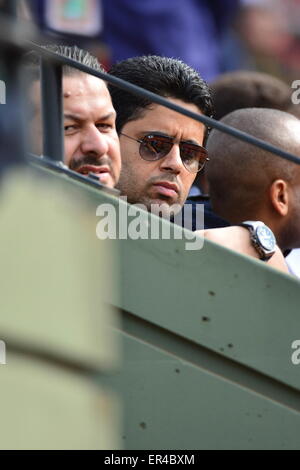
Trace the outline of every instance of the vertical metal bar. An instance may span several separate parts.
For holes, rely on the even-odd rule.
[[[41,84],[43,131],[43,155],[51,159],[58,161],[63,161],[64,157],[63,126],[62,81],[62,65],[54,64],[48,61],[50,60],[41,59]]]
[[[0,171],[4,170],[9,167],[25,162],[24,158],[25,148],[24,141],[23,114],[21,93],[20,72],[19,66],[21,57],[20,52],[13,47],[3,47],[1,50],[1,79],[5,85],[5,96],[2,96],[0,107]]]
[[[2,94],[0,102],[0,173],[1,177],[4,170],[13,165],[18,164],[22,161],[22,133],[20,113],[16,111],[20,106],[18,83],[18,52],[11,46],[2,47],[0,52],[1,90]],[[5,0],[1,3],[0,14],[11,15],[15,20],[16,14],[16,1]]]

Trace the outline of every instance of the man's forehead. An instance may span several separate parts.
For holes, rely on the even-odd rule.
[[[205,125],[199,122],[162,105],[152,104],[139,113],[135,119],[130,120],[127,124],[136,132],[160,131],[166,134],[174,137],[179,134],[188,138],[190,134],[195,137],[196,135],[201,140],[204,135],[205,129]],[[173,98],[169,98],[169,101],[198,114],[202,114],[198,107],[192,103],[186,103],[181,100]]]
[[[152,103],[152,104],[143,109],[140,110],[137,120],[141,120],[145,118],[150,119],[155,119],[163,114],[168,114],[168,116],[176,121],[179,116],[187,120],[187,122],[194,122],[196,121],[166,106],[160,104]],[[203,114],[196,104],[192,103],[186,103],[180,99],[174,98],[166,98],[171,103],[181,107],[189,111],[193,110],[197,114]]]
[[[115,111],[113,107],[110,95],[106,83],[102,80],[96,77],[83,73],[75,73],[77,74],[64,76],[62,84],[63,86],[63,92],[64,106],[65,110],[72,109],[72,114],[78,114],[78,118],[87,107],[106,115],[115,115]],[[32,85],[30,92],[30,99],[38,111],[40,109],[41,99],[41,84],[40,80],[36,80]]]
[[[63,78],[63,89],[64,95],[80,96],[89,95],[93,95],[102,94],[110,96],[105,82],[97,77],[84,73],[79,72],[72,75],[65,75]]]
[[[86,116],[87,114],[93,114],[94,118],[98,119],[115,113],[109,92],[105,82],[95,77],[84,74],[77,74],[70,77],[65,77],[63,81],[64,105],[64,109],[66,113]]]
[[[105,82],[97,77],[83,73],[76,73],[73,75],[64,75],[62,82],[63,91],[64,95],[70,96],[71,95],[78,96],[86,94],[96,95],[99,94],[110,97],[106,82]],[[41,85],[41,80],[35,80],[30,88],[30,98],[32,99],[40,97]]]
[[[105,120],[109,121],[110,120],[115,120],[116,116],[116,112],[112,109],[105,108],[105,109],[98,110],[98,108],[95,108],[93,115],[89,113],[87,116],[86,110],[80,110],[79,108],[78,112],[74,111],[75,112],[69,111],[65,106],[64,119],[66,121],[75,121],[79,122],[84,121],[88,118],[92,118],[93,117],[95,121]]]

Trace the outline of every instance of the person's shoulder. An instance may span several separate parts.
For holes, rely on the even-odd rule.
[[[216,228],[229,227],[231,224],[227,221],[216,214],[214,212],[211,206],[210,199],[208,195],[198,195],[194,196],[190,196],[185,203],[192,206],[192,210],[194,213],[197,209],[197,207],[201,205],[204,209],[204,229],[211,229]],[[194,230],[202,229],[203,227],[199,227],[198,228],[196,224]]]

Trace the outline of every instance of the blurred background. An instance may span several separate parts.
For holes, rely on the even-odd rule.
[[[95,53],[107,69],[115,62],[133,56],[145,54],[157,54],[179,58],[198,70],[207,81],[215,79],[220,73],[240,69],[267,72],[289,83],[300,76],[300,0],[125,0],[19,0],[19,14],[36,24],[50,40],[68,43],[75,43]]]

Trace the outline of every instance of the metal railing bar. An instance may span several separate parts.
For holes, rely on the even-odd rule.
[[[60,64],[56,65],[42,58],[41,63],[41,79],[42,111],[43,133],[43,154],[54,160],[63,161],[64,157],[63,115],[62,81],[62,65]]]
[[[72,59],[60,55],[54,52],[47,50],[42,47],[32,43],[28,43],[32,50],[38,53],[43,57],[47,58],[57,63],[68,65],[84,72],[90,74],[99,78],[126,91],[148,99],[155,103],[166,107],[195,120],[211,128],[215,128],[222,132],[233,136],[240,140],[263,149],[285,159],[297,164],[300,164],[300,158],[295,155],[285,151],[263,140],[257,138],[249,134],[239,130],[208,117],[201,114],[195,113],[179,106],[156,94],[118,78],[108,74],[109,73],[94,70]]]
[[[71,170],[64,164],[60,161],[55,161],[47,157],[34,155],[35,154],[28,153],[26,157],[30,164],[40,167],[49,169],[55,172],[59,173],[64,174],[72,179],[88,185],[97,189],[100,189],[112,195],[119,196],[120,192],[116,189],[107,187],[108,186],[103,185],[98,181],[87,175],[87,176],[81,174]]]
[[[26,52],[29,50],[35,51],[43,57],[54,60],[57,64],[65,64],[104,80],[111,84],[131,93],[147,98],[153,102],[159,104],[182,114],[204,124],[208,127],[215,128],[238,139],[263,149],[285,159],[300,165],[300,158],[290,153],[276,147],[247,133],[238,130],[206,116],[189,111],[169,101],[162,97],[116,77],[114,77],[104,72],[96,71],[73,60],[47,50],[31,41],[45,42],[45,39],[34,33],[28,28],[28,24],[21,22],[12,21],[7,18],[0,18],[0,43],[10,45]]]

